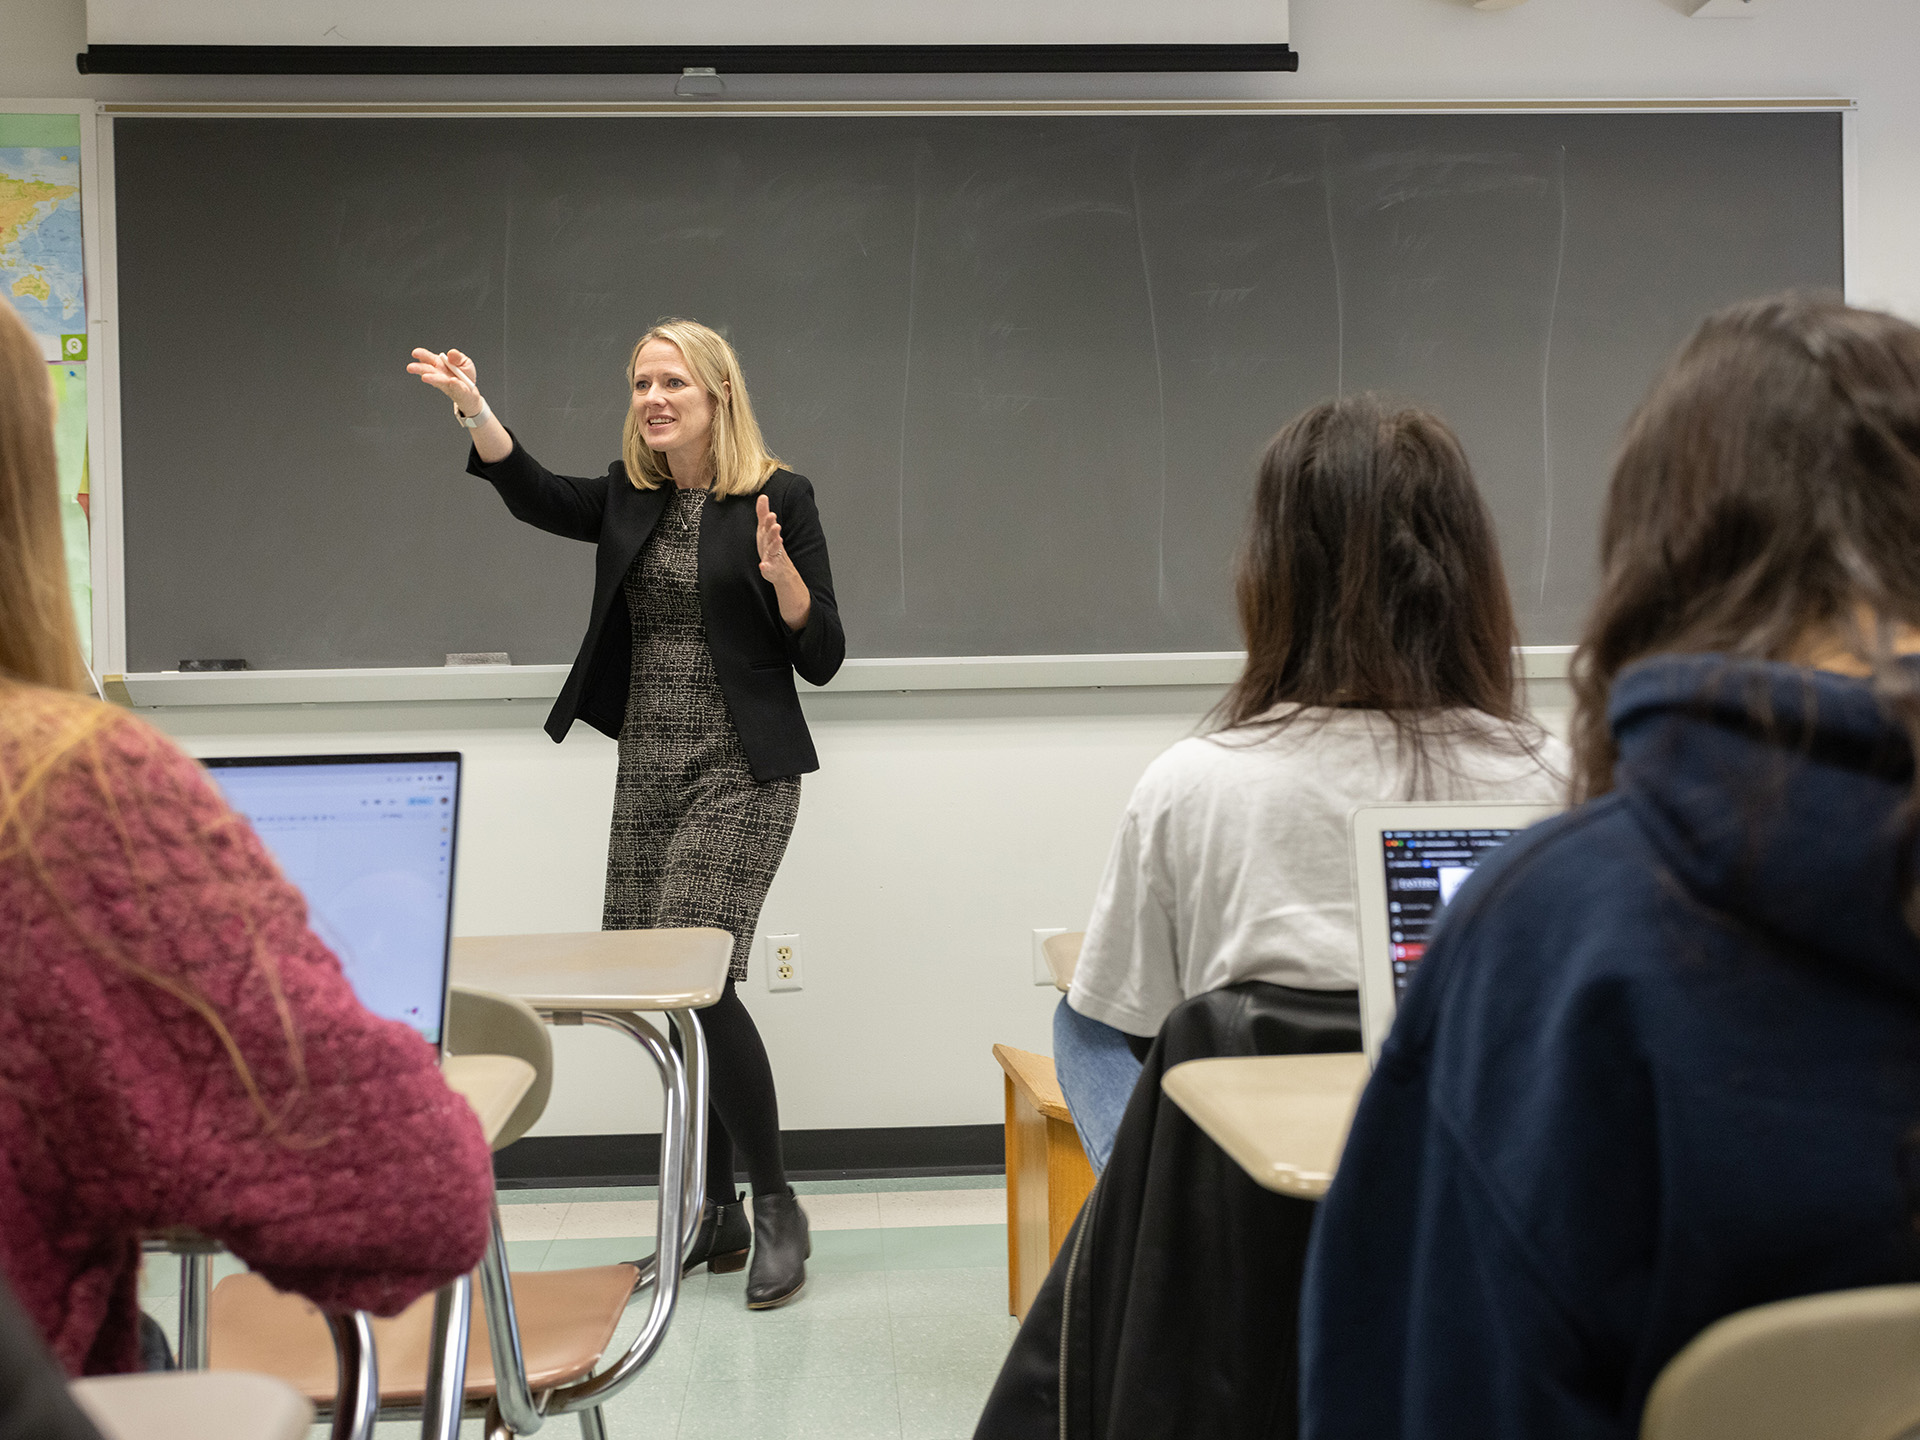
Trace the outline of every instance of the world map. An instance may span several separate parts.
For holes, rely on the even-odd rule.
[[[54,434],[60,510],[71,596],[83,655],[90,650],[92,615],[89,503],[89,404],[86,297],[82,256],[80,115],[55,111],[0,114],[0,303],[10,303],[39,341],[48,364],[55,403]]]
[[[48,358],[84,359],[87,332],[80,204],[79,148],[0,147],[0,291],[44,343]]]

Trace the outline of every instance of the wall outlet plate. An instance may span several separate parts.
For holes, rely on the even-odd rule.
[[[1043,945],[1047,939],[1066,932],[1066,927],[1036,928],[1031,931],[1031,971],[1033,984],[1051,987],[1055,984],[1053,976],[1045,957]]]
[[[802,989],[801,953],[798,934],[764,936],[767,988],[771,991],[796,991]]]

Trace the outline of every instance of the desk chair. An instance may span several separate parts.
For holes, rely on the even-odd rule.
[[[1004,1074],[1009,1313],[1023,1319],[1096,1180],[1048,1057],[996,1043],[991,1049]]]
[[[645,1322],[626,1351],[604,1368],[599,1364],[642,1277],[633,1264],[509,1277],[497,1207],[481,1272],[482,1307],[473,1307],[471,1277],[462,1277],[394,1319],[371,1323],[379,1358],[373,1409],[383,1418],[420,1418],[424,1436],[454,1440],[462,1415],[485,1415],[487,1436],[531,1435],[553,1414],[577,1413],[585,1440],[605,1440],[601,1405],[637,1377],[663,1340],[677,1299],[684,1248],[697,1226],[703,1182],[706,1055],[694,1009],[719,997],[731,951],[731,939],[719,931],[661,931],[575,937],[525,937],[456,943],[456,964],[466,946],[513,977],[517,966],[531,970],[525,1001],[461,986],[450,1014],[448,1069],[478,1063],[520,1064],[529,1080],[498,1113],[483,1117],[496,1149],[537,1121],[540,1105],[527,1100],[551,1073],[551,1047],[534,1007],[560,1023],[599,1023],[622,1031],[645,1049],[661,1075],[665,1099],[653,1298]],[[255,1275],[224,1280],[213,1295],[212,1364],[279,1373],[317,1403],[331,1395],[321,1315],[303,1300],[277,1294]],[[635,1011],[668,1010],[682,1038],[678,1051]],[[476,1043],[520,1052],[514,1060],[459,1054]],[[609,955],[627,965],[591,965]]]
[[[1651,1391],[1642,1419],[1641,1440],[1897,1440],[1920,1426],[1920,1285],[1897,1285],[1820,1294],[1754,1307],[1723,1319],[1703,1331],[1665,1367]]]
[[[421,1418],[426,1434],[452,1435],[463,1414],[487,1416],[489,1433],[531,1434],[558,1392],[588,1379],[607,1350],[635,1288],[634,1266],[619,1265],[509,1277],[496,1206],[488,1249],[480,1269],[483,1307],[472,1306],[472,1278],[466,1275],[389,1320],[372,1320],[370,1329],[378,1361],[375,1408],[379,1419]],[[212,1293],[209,1355],[214,1370],[243,1369],[277,1374],[318,1405],[333,1399],[336,1381],[325,1316],[302,1298],[277,1292],[259,1276],[243,1273],[223,1280]],[[543,1027],[524,1004],[467,989],[450,1023],[449,1048],[457,1050],[477,1032],[522,1050],[517,1057],[449,1056],[449,1079],[476,1064],[509,1064],[523,1072],[525,1083],[497,1101],[481,1118],[495,1148],[538,1118],[523,1102],[551,1073],[551,1050]],[[619,1385],[603,1386],[582,1420],[587,1437],[601,1436],[597,1404],[639,1370],[629,1366]],[[528,1055],[546,1059],[547,1076],[537,1075]],[[457,1042],[452,1033],[457,1022],[465,1032]]]
[[[996,1044],[991,1051],[1004,1071],[1005,1130],[1004,1147],[1007,1184],[1009,1313],[1022,1319],[1096,1179],[1057,1080],[1052,1058]],[[1042,941],[1042,954],[1058,992],[1069,990],[1085,937],[1084,932],[1063,932]]]
[[[415,1356],[409,1319],[421,1314],[431,1329],[443,1305],[450,1312],[470,1290],[470,1277],[462,1277],[435,1296],[426,1297],[394,1320],[374,1320],[362,1312],[326,1315],[299,1296],[279,1293],[258,1275],[238,1273],[214,1288],[207,1310],[209,1332],[198,1340],[212,1371],[248,1371],[277,1376],[313,1404],[330,1410],[332,1440],[370,1440],[387,1398],[407,1391],[411,1374],[434,1368]],[[494,1055],[449,1056],[441,1068],[448,1084],[469,1101],[490,1141],[507,1125],[538,1078],[531,1063],[517,1057]],[[488,1258],[500,1252],[496,1211]]]
[[[322,1322],[332,1346],[334,1384],[328,1392],[335,1413],[334,1440],[371,1440],[377,1407],[378,1377],[370,1317],[363,1312],[326,1316]],[[183,1226],[147,1236],[143,1241],[144,1252],[176,1254],[181,1262],[178,1341],[177,1374],[200,1374],[207,1369],[212,1261],[224,1248],[219,1242]],[[109,1395],[104,1403],[118,1407],[119,1397]],[[162,1430],[157,1440],[171,1440],[171,1432]],[[303,1399],[309,1418],[313,1407]]]
[[[450,986],[447,1050],[449,1056],[510,1055],[526,1062],[534,1071],[533,1083],[510,1114],[495,1127],[483,1117],[495,1153],[522,1137],[543,1112],[551,1091],[552,1052],[550,1036],[539,1015],[521,1002],[458,985]],[[181,1261],[177,1364],[185,1371],[206,1370],[208,1307],[214,1257],[225,1250],[220,1243],[189,1229],[172,1229],[148,1236],[143,1244],[147,1252],[177,1255]]]

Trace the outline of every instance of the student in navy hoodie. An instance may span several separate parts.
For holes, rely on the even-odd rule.
[[[1613,477],[1603,531],[1601,590],[1574,665],[1576,810],[1527,832],[1478,871],[1454,903],[1398,1014],[1316,1226],[1303,1304],[1303,1434],[1313,1440],[1631,1440],[1658,1372],[1701,1329],[1741,1308],[1809,1293],[1920,1279],[1920,900],[1916,899],[1916,818],[1920,653],[1920,330],[1889,316],[1788,296],[1714,315],[1673,362],[1632,420]]]

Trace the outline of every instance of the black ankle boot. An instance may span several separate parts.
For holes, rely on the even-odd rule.
[[[797,1296],[805,1283],[805,1262],[811,1252],[808,1222],[791,1189],[781,1194],[756,1195],[753,1202],[753,1250],[746,1295],[749,1309],[767,1309],[782,1305]]]
[[[685,1259],[683,1273],[690,1273],[701,1264],[705,1263],[711,1273],[732,1273],[746,1266],[752,1234],[743,1203],[737,1196],[734,1202],[721,1206],[708,1199],[703,1205],[701,1225]]]
[[[700,1226],[683,1259],[683,1274],[689,1274],[705,1263],[712,1273],[733,1273],[746,1266],[752,1234],[743,1203],[737,1196],[734,1202],[722,1206],[710,1199],[703,1202]],[[635,1286],[637,1290],[652,1282],[655,1272],[655,1257],[647,1256],[635,1262],[637,1273]]]

